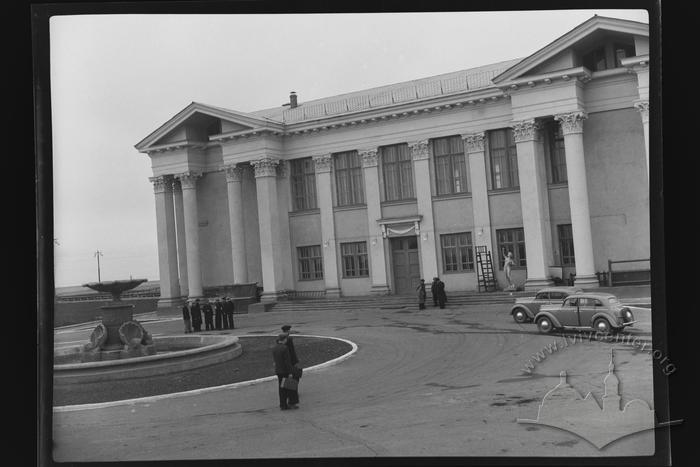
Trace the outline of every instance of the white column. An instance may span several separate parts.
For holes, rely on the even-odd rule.
[[[421,277],[428,279],[439,276],[436,249],[437,239],[435,235],[433,213],[429,161],[429,140],[423,140],[415,142],[408,143],[413,162],[415,189],[418,212],[422,217],[418,236],[419,240],[422,271]]]
[[[378,295],[385,295],[389,293],[389,288],[387,283],[386,260],[385,261],[384,239],[378,221],[382,217],[381,210],[381,201],[379,189],[378,156],[377,148],[358,151],[362,159],[362,163],[365,186],[365,196],[367,207],[369,238],[370,243],[369,247],[371,274],[371,293]]]
[[[553,284],[549,271],[549,267],[552,263],[551,236],[551,227],[549,223],[549,208],[544,155],[538,142],[539,136],[539,126],[535,119],[513,122],[512,126],[517,149],[517,157],[523,224],[527,261],[527,279],[525,285],[525,290],[533,290]]]
[[[565,114],[555,115],[554,119],[560,122],[564,138],[571,217],[576,271],[575,286],[590,288],[598,287],[599,283],[595,274],[595,268],[591,229],[583,139],[583,122],[587,115],[581,111]]]
[[[320,211],[322,242],[324,276],[326,296],[332,298],[338,298],[341,294],[339,284],[337,258],[337,247],[335,233],[331,181],[331,177],[332,157],[330,153],[318,156],[314,156],[316,185],[317,189],[318,204]]]
[[[173,180],[173,192],[175,212],[176,233],[177,241],[177,252],[179,271],[179,276],[180,294],[184,297],[188,296],[189,290],[187,275],[186,243],[185,236],[184,210],[183,206],[181,182],[175,178]]]
[[[156,218],[158,242],[159,272],[160,298],[157,305],[160,308],[172,307],[180,302],[180,292],[178,280],[178,271],[174,213],[173,194],[170,176],[149,177],[154,187],[156,210]]]
[[[261,261],[264,291],[260,301],[267,302],[274,302],[286,295],[284,289],[284,274],[281,268],[282,260],[281,242],[279,240],[279,213],[277,189],[277,167],[280,161],[270,157],[266,157],[251,161],[255,171],[260,239]]]
[[[227,186],[231,246],[233,267],[233,278],[235,284],[248,283],[245,235],[242,194],[242,182],[243,168],[233,164],[225,167]]]
[[[497,260],[498,255],[494,253],[491,231],[491,225],[488,192],[486,166],[486,160],[484,143],[485,133],[478,133],[462,135],[466,154],[468,159],[471,187],[473,214],[475,235],[474,236],[474,245],[479,246],[479,245],[486,246],[489,251],[492,252],[492,257]]]
[[[187,172],[176,176],[181,182],[183,201],[183,207],[185,230],[186,256],[187,259],[188,295],[191,298],[203,297],[201,269],[199,251],[199,224],[197,204],[197,179],[201,177],[200,173]]]
[[[647,178],[649,179],[650,168],[649,161],[649,154],[650,150],[649,145],[649,101],[637,101],[634,105],[640,113],[642,121],[644,134],[645,143],[646,157]]]

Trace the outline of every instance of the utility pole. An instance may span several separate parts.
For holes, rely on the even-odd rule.
[[[98,280],[98,282],[101,282],[100,271],[100,256],[103,256],[102,252],[99,251],[101,250],[97,250],[94,254],[94,255],[97,259]]]

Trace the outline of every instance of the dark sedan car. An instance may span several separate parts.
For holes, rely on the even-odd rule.
[[[511,309],[511,314],[516,322],[523,323],[533,321],[535,316],[539,312],[541,305],[560,304],[567,297],[572,294],[582,292],[581,289],[574,287],[547,287],[538,291],[534,297],[526,297],[518,298]]]
[[[573,328],[592,328],[603,333],[616,332],[635,323],[634,316],[629,308],[621,304],[616,296],[606,293],[577,293],[569,296],[559,305],[543,305],[535,317],[535,321],[541,333],[549,333],[556,329]]]

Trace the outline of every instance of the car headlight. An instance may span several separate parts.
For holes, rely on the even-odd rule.
[[[623,313],[624,316],[626,320],[632,321],[633,319],[633,315],[631,311],[629,310],[625,310]]]

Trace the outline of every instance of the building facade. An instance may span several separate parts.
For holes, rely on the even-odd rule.
[[[493,255],[496,280],[504,287],[503,254],[512,251],[515,263],[512,276],[516,284],[532,290],[575,273],[575,284],[586,288],[598,286],[596,272],[607,270],[609,260],[650,258],[648,169],[649,59],[648,24],[595,16],[526,58],[302,103],[294,92],[286,105],[249,114],[193,102],[135,146],[152,160],[157,222],[161,294],[160,306],[171,306],[185,297],[203,296],[205,287],[257,282],[264,288],[263,300],[276,301],[292,291],[317,291],[329,297],[414,292],[418,279],[439,276],[450,290],[477,290],[476,247],[484,247]]]

